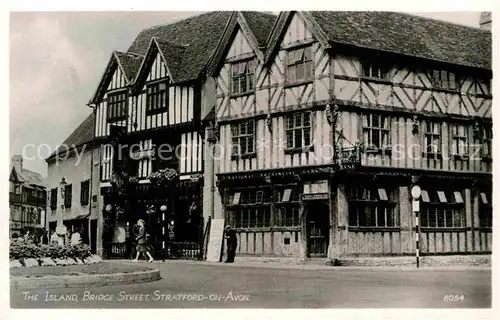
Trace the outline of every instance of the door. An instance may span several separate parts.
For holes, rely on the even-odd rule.
[[[307,204],[307,218],[308,252],[310,257],[327,257],[329,240],[330,222],[330,213],[328,204],[324,201],[312,201]]]

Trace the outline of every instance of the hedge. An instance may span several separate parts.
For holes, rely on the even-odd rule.
[[[89,245],[82,244],[73,246],[63,246],[51,244],[35,245],[37,244],[14,241],[10,243],[10,252],[9,256],[10,260],[16,260],[32,258],[36,259],[47,258],[57,259],[76,258],[84,259],[92,255]]]

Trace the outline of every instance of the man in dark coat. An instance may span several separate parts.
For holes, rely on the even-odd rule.
[[[237,245],[237,239],[235,231],[228,226],[227,225],[225,232],[225,236],[227,247],[227,256],[226,263],[230,263],[234,262]]]

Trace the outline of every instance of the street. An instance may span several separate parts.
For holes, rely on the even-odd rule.
[[[420,269],[406,270],[335,268],[324,270],[309,270],[266,268],[256,268],[226,265],[211,265],[171,261],[154,263],[152,267],[160,268],[162,279],[156,282],[87,288],[71,288],[27,290],[11,291],[11,308],[18,308],[491,308],[491,270]]]

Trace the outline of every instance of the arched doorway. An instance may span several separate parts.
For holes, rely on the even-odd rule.
[[[330,232],[330,211],[328,203],[322,200],[305,201],[306,209],[307,246],[309,257],[327,257]]]

